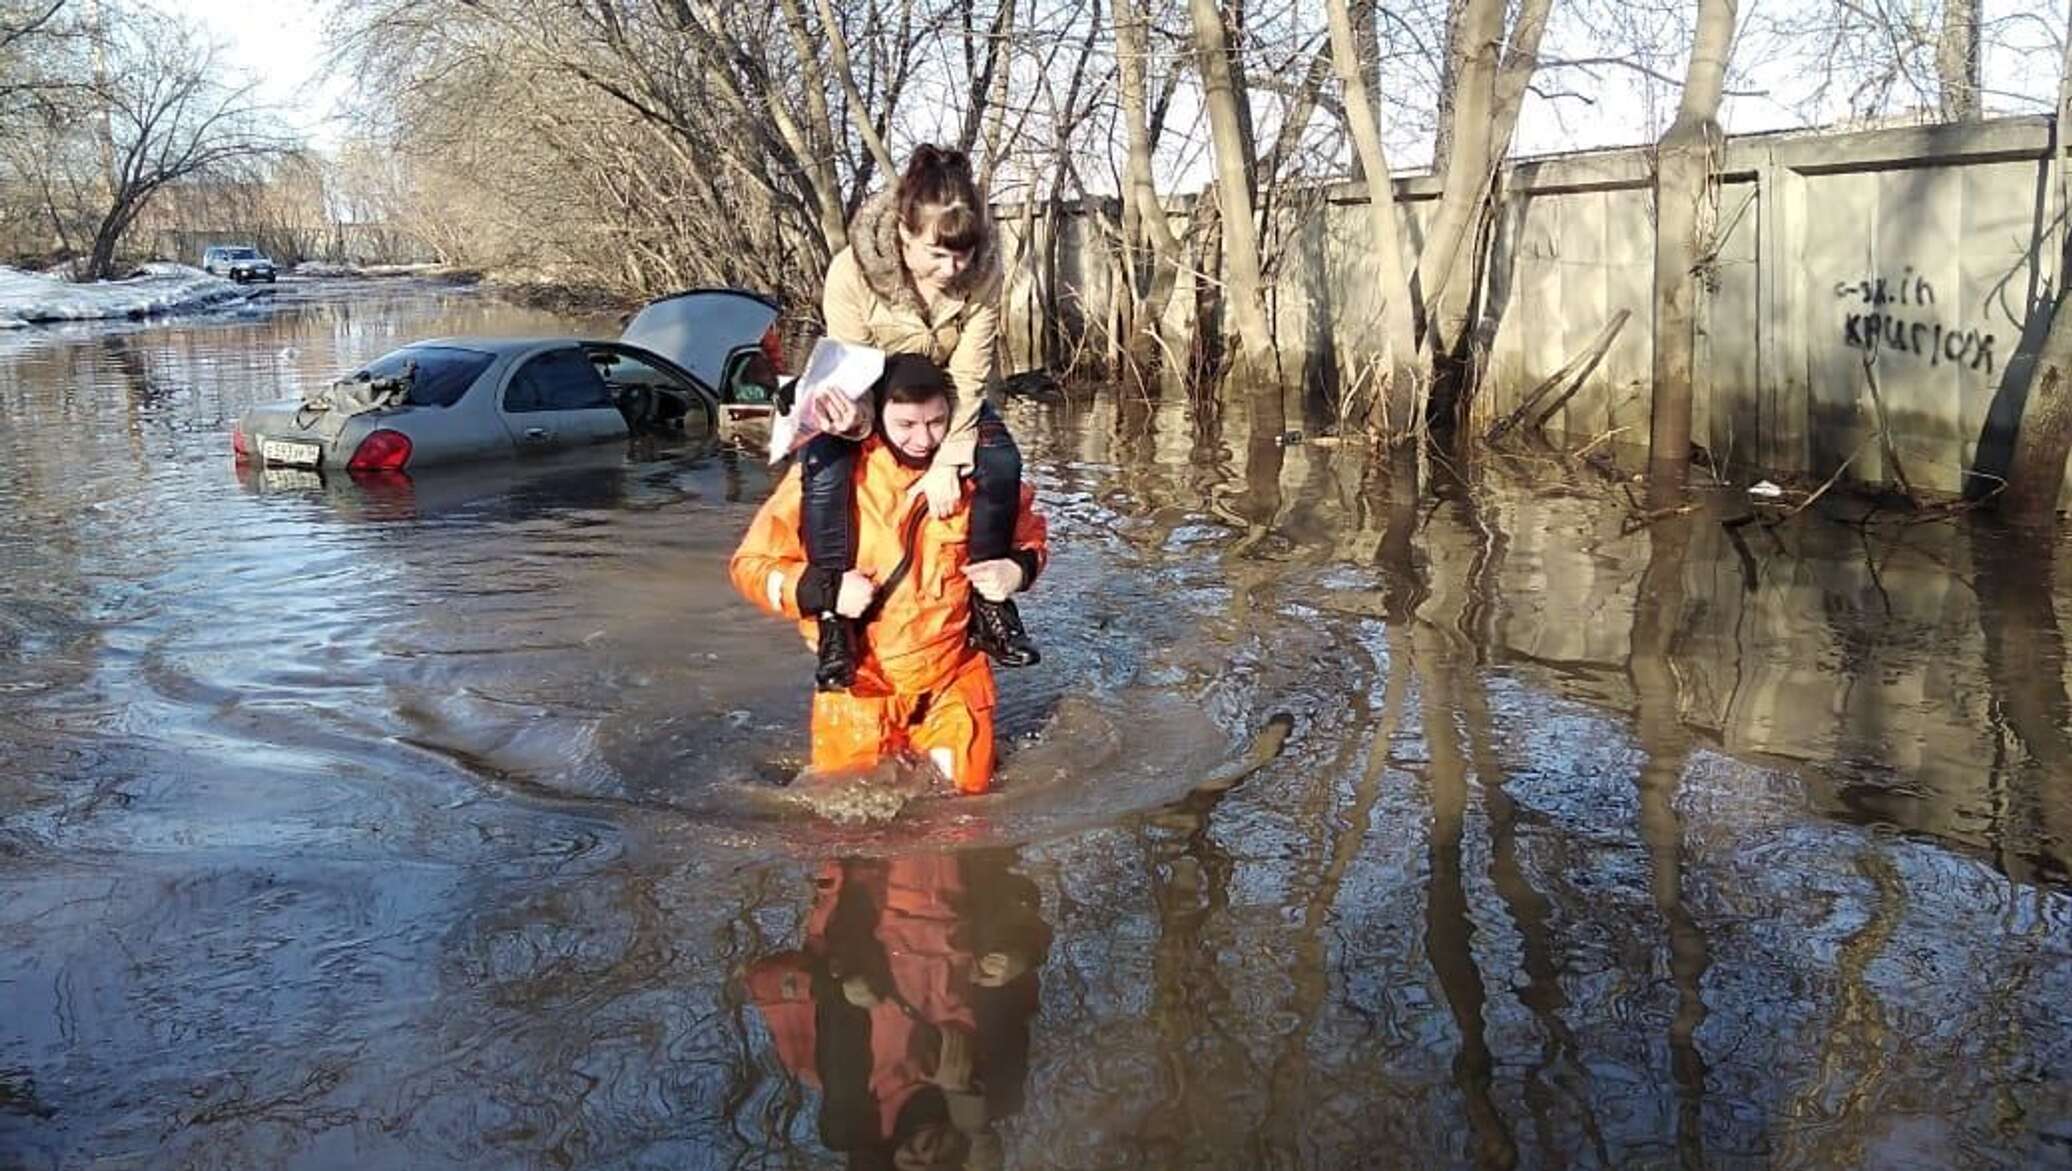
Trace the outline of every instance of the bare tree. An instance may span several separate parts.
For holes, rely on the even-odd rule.
[[[1738,0],[1701,0],[1679,115],[1657,145],[1656,240],[1654,280],[1654,348],[1649,480],[1651,492],[1661,501],[1681,492],[1690,454],[1698,293],[1705,278],[1700,265],[1709,252],[1716,223],[1716,176],[1725,140],[1717,119],[1734,33]]]
[[[1120,111],[1126,136],[1123,195],[1123,239],[1129,298],[1125,316],[1125,344],[1143,350],[1154,344],[1182,263],[1182,247],[1155,184],[1152,160],[1157,144],[1149,119],[1149,18],[1145,0],[1113,0]],[[1153,355],[1143,351],[1135,356],[1141,366]],[[1177,69],[1168,73],[1169,80],[1177,77]]]
[[[1552,0],[1521,0],[1506,49],[1503,0],[1466,0],[1455,41],[1448,49],[1449,71],[1455,90],[1447,118],[1449,151],[1441,200],[1416,267],[1424,345],[1431,356],[1434,376],[1448,374],[1447,397],[1457,402],[1465,398],[1475,374],[1468,350],[1482,243],[1494,207],[1496,175],[1510,149],[1526,89],[1539,66],[1538,48],[1552,10]]]
[[[1370,218],[1369,247],[1376,263],[1382,344],[1381,363],[1388,429],[1398,434],[1414,434],[1417,405],[1423,401],[1425,367],[1418,361],[1408,269],[1400,242],[1392,171],[1387,161],[1378,121],[1367,89],[1347,0],[1326,0],[1332,54],[1344,93],[1347,118],[1366,184]]]
[[[1945,121],[1975,121],[1982,116],[1981,91],[1980,0],[1944,0],[1942,25],[1936,46],[1936,68],[1942,116]]]
[[[2054,525],[2068,458],[2072,456],[2072,303],[2061,275],[2050,328],[2033,372],[2017,434],[2006,489],[1998,501],[2001,512],[2019,523],[2040,526]],[[2072,4],[2068,6],[2057,108],[2058,127],[2072,124],[2072,45]],[[2060,208],[2067,207],[2072,185],[2062,137],[2054,140],[2050,166]],[[2072,241],[2063,240],[2058,272],[2065,274],[2072,263]]]
[[[140,216],[170,187],[250,179],[253,165],[291,150],[297,145],[200,34],[187,22],[144,8],[119,8],[101,7],[94,22],[76,29],[63,55],[45,64],[56,76],[22,130],[21,139],[36,156],[29,175],[57,236],[69,247],[85,244],[87,277],[111,276],[117,253]]]
[[[67,31],[58,19],[66,0],[0,0],[0,119],[4,119],[26,98],[51,87],[55,82],[43,66],[53,42],[65,36]]]
[[[1213,140],[1218,200],[1220,204],[1228,304],[1236,323],[1247,364],[1270,360],[1273,344],[1265,309],[1257,231],[1253,219],[1250,113],[1241,102],[1222,10],[1216,0],[1188,0],[1197,59]]]

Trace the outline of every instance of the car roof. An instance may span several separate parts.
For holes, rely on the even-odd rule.
[[[506,356],[549,347],[604,344],[619,344],[605,339],[558,336],[505,337],[499,336],[453,336],[417,340],[396,348],[435,347],[458,348],[501,356]]]

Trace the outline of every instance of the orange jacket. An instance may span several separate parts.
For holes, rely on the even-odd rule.
[[[855,693],[919,695],[942,687],[973,652],[965,645],[971,590],[961,570],[969,563],[967,543],[972,486],[965,483],[966,505],[942,521],[929,516],[917,530],[913,560],[903,580],[881,595],[880,607],[866,630]],[[797,582],[808,564],[800,533],[801,503],[800,471],[794,467],[759,511],[730,563],[730,576],[738,592],[770,614],[799,620],[809,647],[817,638],[817,623],[801,614],[796,603]],[[856,471],[857,568],[883,584],[903,557],[902,528],[922,502],[905,497],[922,472],[904,467],[881,438],[866,439]],[[1033,490],[1024,483],[1014,546],[1034,552],[1040,565],[1047,560],[1047,524],[1033,506]]]

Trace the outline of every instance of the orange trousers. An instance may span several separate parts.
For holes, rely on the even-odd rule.
[[[990,788],[995,762],[993,716],[997,698],[990,665],[983,655],[973,653],[946,684],[929,693],[861,695],[850,692],[816,692],[812,702],[811,751],[813,770],[823,773],[867,769],[894,755],[912,753],[928,759],[962,794],[981,794]]]

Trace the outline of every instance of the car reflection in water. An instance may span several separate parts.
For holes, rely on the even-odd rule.
[[[252,494],[317,503],[335,518],[351,522],[393,522],[429,519],[465,508],[523,517],[570,509],[615,509],[632,504],[649,473],[680,468],[685,460],[710,455],[720,446],[715,441],[663,444],[644,437],[628,445],[566,451],[516,463],[483,463],[407,471],[346,471],[266,466],[257,462],[235,465],[239,483]]]
[[[783,1066],[820,1095],[817,1135],[852,1168],[998,1168],[1004,1163],[998,1123],[1022,1110],[1029,1070],[1030,1026],[1039,1004],[1039,973],[1052,941],[1034,882],[1012,871],[1010,851],[975,851],[967,853],[835,860],[820,868],[800,948],[763,957],[749,968],[745,980]]]

